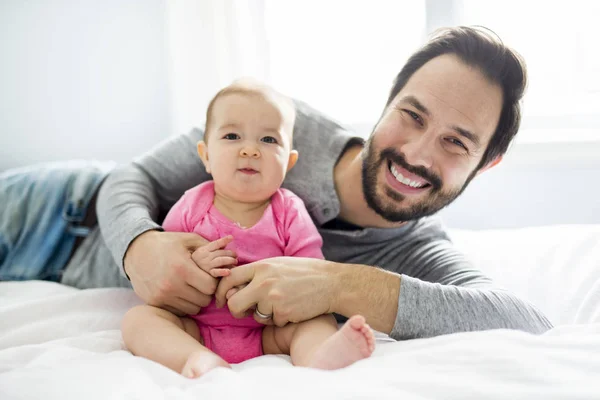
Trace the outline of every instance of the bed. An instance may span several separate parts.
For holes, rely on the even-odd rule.
[[[474,262],[501,285],[532,301],[546,313],[556,327],[540,336],[517,331],[497,330],[454,334],[435,338],[396,342],[378,333],[378,345],[373,357],[338,371],[323,371],[292,367],[287,356],[265,356],[237,365],[231,370],[217,369],[197,380],[189,380],[153,362],[133,356],[124,348],[119,329],[120,321],[127,309],[140,302],[132,291],[124,289],[96,289],[83,291],[48,282],[0,282],[0,399],[228,399],[233,398],[290,399],[347,399],[351,398],[380,399],[600,399],[600,225],[566,225],[504,230],[474,231],[451,230],[453,241],[468,254]]]

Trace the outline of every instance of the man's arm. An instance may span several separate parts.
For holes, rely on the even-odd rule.
[[[382,269],[364,265],[335,263],[331,268],[336,269],[338,278],[335,280],[333,292],[337,294],[333,297],[332,311],[348,318],[356,314],[363,315],[373,329],[389,334],[391,333],[398,315],[398,300],[401,283],[401,276]]]
[[[488,279],[470,266],[448,240],[441,239],[426,243],[439,251],[425,252],[416,247],[413,259],[415,263],[414,271],[421,279],[391,272],[373,266],[339,263],[308,258],[286,257],[273,258],[237,267],[231,271],[231,275],[222,279],[215,294],[218,307],[227,303],[232,314],[239,317],[243,316],[248,309],[256,304],[263,309],[273,310],[275,324],[282,327],[285,323],[303,321],[325,313],[333,312],[348,317],[361,313],[375,330],[387,333],[396,340],[429,337],[458,332],[506,328],[541,333],[551,328],[551,324],[535,307],[511,293],[494,287]],[[233,287],[243,285],[249,282],[248,286],[228,298],[225,294]],[[435,279],[436,283],[426,281]]]
[[[114,170],[107,178],[100,190],[97,203],[98,222],[104,239],[117,264],[122,266],[126,251],[133,240],[142,233],[151,230],[162,230],[159,217],[167,212],[183,194],[186,190],[211,178],[203,167],[196,151],[196,143],[203,138],[202,131],[195,129],[186,135],[180,135],[162,143],[133,162]]]
[[[489,280],[468,265],[460,253],[453,248],[450,242],[441,240],[435,247],[437,251],[424,254],[420,260],[414,260],[428,267],[423,269],[432,279],[435,274],[435,283],[404,275],[395,274],[372,266],[337,264],[338,275],[335,302],[332,309],[341,315],[348,316],[359,313],[365,316],[373,328],[388,333],[396,340],[429,337],[458,332],[506,328],[521,330],[533,333],[541,333],[553,327],[548,319],[532,305],[509,292],[494,287]]]

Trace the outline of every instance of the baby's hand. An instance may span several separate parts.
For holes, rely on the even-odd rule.
[[[215,278],[229,276],[230,272],[229,267],[237,264],[237,256],[235,252],[231,250],[224,250],[224,247],[233,240],[233,236],[227,236],[225,241],[213,241],[199,248],[194,252],[192,257],[196,264],[203,270]]]

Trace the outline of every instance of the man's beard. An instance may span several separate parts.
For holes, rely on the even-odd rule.
[[[475,175],[477,170],[473,171],[461,188],[446,191],[442,190],[443,184],[440,177],[421,166],[416,167],[408,164],[403,155],[392,148],[385,148],[379,155],[375,154],[371,136],[366,146],[366,156],[363,156],[362,171],[362,182],[363,194],[368,206],[388,222],[400,222],[414,220],[434,214],[445,207],[457,198],[464,190]],[[426,179],[430,184],[428,197],[418,204],[402,207],[405,196],[390,188],[385,188],[385,195],[377,195],[378,172],[383,164],[388,169],[390,162],[397,164],[412,173]],[[384,197],[390,197],[386,201]]]

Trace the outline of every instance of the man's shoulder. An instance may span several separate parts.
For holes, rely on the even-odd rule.
[[[296,107],[296,118],[294,128],[294,148],[318,148],[319,152],[323,154],[330,152],[339,152],[339,145],[335,144],[342,142],[346,142],[353,137],[357,136],[351,129],[325,113],[318,110],[305,103],[298,100],[293,100]]]

